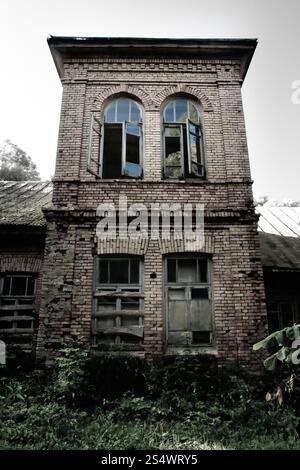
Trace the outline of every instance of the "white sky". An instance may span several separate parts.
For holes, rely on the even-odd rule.
[[[172,37],[216,38],[255,37],[260,40],[243,87],[243,94],[252,176],[255,181],[254,193],[276,199],[291,198],[300,199],[299,179],[300,137],[300,105],[292,104],[292,83],[300,78],[300,36],[299,32],[300,0],[172,0],[125,0],[0,0],[0,54],[1,62],[0,85],[0,142],[8,138],[26,151],[36,163],[43,179],[49,179],[54,173],[61,95],[62,88],[46,42],[47,35],[88,36]]]

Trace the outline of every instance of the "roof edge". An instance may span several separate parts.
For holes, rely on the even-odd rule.
[[[174,53],[175,49],[177,53],[181,55],[185,53],[191,54],[199,53],[217,55],[236,54],[240,57],[242,68],[241,75],[241,79],[244,80],[253,55],[259,41],[255,38],[186,38],[156,38],[112,37],[86,37],[64,36],[50,36],[47,39],[48,44],[59,75],[62,80],[64,69],[63,63],[64,57],[79,53],[110,52],[114,53],[120,51],[123,53],[126,48],[131,54],[155,52],[159,51],[168,54]]]

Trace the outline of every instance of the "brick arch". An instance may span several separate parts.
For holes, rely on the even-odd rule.
[[[206,235],[203,241],[202,237],[198,242],[197,240],[193,242],[184,239],[180,240],[177,240],[173,238],[167,240],[159,239],[159,248],[162,255],[166,254],[175,253],[186,253],[188,252],[214,254],[214,237]]]
[[[96,239],[97,247],[97,255],[106,254],[120,254],[143,255],[147,252],[148,246],[148,239],[138,237],[136,238],[128,238],[120,239],[122,238],[112,239]]]
[[[0,262],[0,272],[21,272],[38,273],[41,271],[43,262],[42,258],[33,257],[21,255],[17,255],[11,256],[10,255],[1,257]]]
[[[153,100],[157,108],[160,108],[164,100],[169,97],[175,94],[180,93],[186,93],[195,97],[201,104],[203,108],[204,112],[212,112],[213,108],[212,104],[208,97],[197,87],[194,87],[182,84],[171,86],[165,88],[153,98]]]
[[[151,108],[152,100],[150,96],[145,91],[138,87],[133,85],[121,84],[123,85],[118,85],[107,88],[103,90],[93,102],[93,106],[101,109],[107,100],[112,98],[116,95],[124,93],[135,97],[140,101],[143,106],[145,110]]]

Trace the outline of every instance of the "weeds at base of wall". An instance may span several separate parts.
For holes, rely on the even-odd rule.
[[[87,350],[70,343],[61,350],[56,360],[56,368],[50,373],[34,373],[11,378],[3,377],[0,381],[0,448],[71,449],[170,449],[276,448],[300,448],[297,432],[298,418],[291,407],[264,400],[267,392],[275,379],[267,377],[254,380],[239,370],[228,370],[218,374],[214,364],[204,364],[200,356],[161,358],[150,361],[132,356],[118,355],[96,355]]]

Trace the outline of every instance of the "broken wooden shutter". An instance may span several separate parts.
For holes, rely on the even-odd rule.
[[[171,345],[182,346],[186,346],[190,345],[191,341],[191,335],[189,331],[189,308],[187,296],[187,292],[186,288],[182,287],[173,287],[168,289],[168,344]]]
[[[95,308],[93,314],[93,345],[100,349],[125,350],[142,350],[144,328],[143,325],[143,300],[144,298],[142,286],[142,263],[139,258],[133,257],[131,258],[101,258],[97,259],[96,273],[96,289],[94,295]]]
[[[210,344],[212,339],[211,335],[213,330],[212,319],[212,308],[210,290],[208,287],[191,287],[190,292],[190,324],[192,335],[192,344]]]
[[[187,119],[186,122],[187,142],[188,158],[188,171],[190,175],[199,176],[204,176],[204,170],[202,154],[203,153],[202,148],[202,136],[200,126]]]
[[[201,257],[198,258],[171,258],[167,260],[167,287],[166,291],[167,309],[167,345],[173,347],[191,347],[201,345],[212,345],[213,333],[212,304],[209,265],[208,259]]]
[[[37,319],[34,306],[35,302],[36,280],[36,275],[32,275],[19,273],[15,273],[10,275],[4,275],[0,280],[0,332],[1,338],[8,344],[15,345],[29,351],[32,349]]]
[[[88,150],[87,171],[97,177],[101,177],[101,166],[100,157],[101,135],[102,125],[99,119],[98,119],[93,112],[91,115],[90,128]]]

